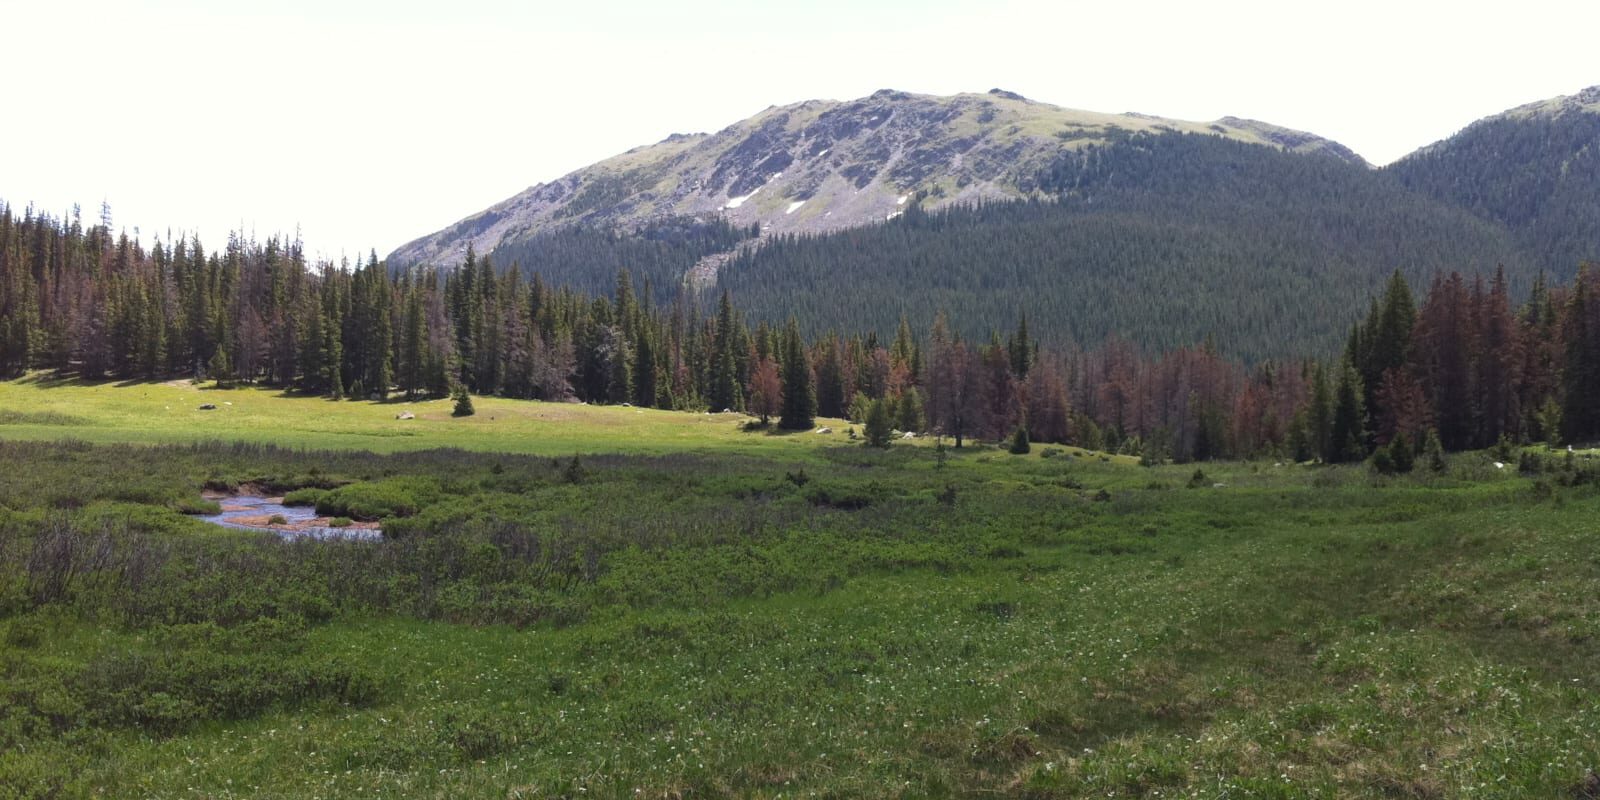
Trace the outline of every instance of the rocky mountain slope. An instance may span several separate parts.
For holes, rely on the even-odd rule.
[[[480,254],[556,229],[582,225],[630,230],[675,219],[723,220],[741,228],[759,224],[762,235],[823,232],[882,222],[901,213],[916,198],[929,210],[959,202],[1038,196],[1038,175],[1065,153],[1143,133],[1181,132],[1209,134],[1300,153],[1321,153],[1350,163],[1366,163],[1347,148],[1318,136],[1232,116],[1208,123],[1181,121],[1134,113],[1110,114],[1060,108],[997,89],[987,93],[938,97],[886,90],[848,102],[814,100],[769,109],[714,134],[674,135],[540,185],[398,249],[388,260],[395,265],[460,263],[470,242]]]

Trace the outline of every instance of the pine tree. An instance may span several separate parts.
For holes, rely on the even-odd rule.
[[[830,333],[820,342],[816,368],[818,415],[829,418],[842,418],[846,414],[845,399],[844,370],[839,337]]]
[[[1562,325],[1562,336],[1565,343],[1565,359],[1561,378],[1564,401],[1561,414],[1561,433],[1564,440],[1570,442],[1585,442],[1600,436],[1600,345],[1600,331],[1596,330],[1592,281],[1593,273],[1586,264],[1579,272],[1569,297]]]
[[[402,324],[398,369],[399,386],[404,392],[407,399],[413,399],[425,387],[428,356],[427,350],[426,321],[421,292],[414,283],[406,293],[406,306]]]
[[[1330,454],[1328,460],[1335,463],[1363,460],[1368,454],[1361,381],[1353,365],[1346,361],[1341,366],[1334,411],[1330,431]]]
[[[452,416],[457,417],[471,416],[475,414],[475,409],[470,395],[467,389],[464,385],[458,385],[454,394],[454,404]]]
[[[1332,430],[1334,411],[1334,401],[1325,370],[1320,363],[1313,367],[1310,403],[1306,410],[1305,428],[1307,440],[1316,458],[1326,462],[1333,462]]]
[[[888,399],[879,398],[869,401],[863,423],[863,430],[866,446],[882,448],[890,447],[892,428],[892,418]]]
[[[908,432],[921,432],[927,428],[925,408],[921,393],[914,386],[903,391],[895,407],[895,424],[900,430]]]
[[[1031,448],[1027,430],[1024,425],[1017,425],[1014,430],[1008,449],[1011,454],[1017,455],[1021,455],[1029,453]]]
[[[789,430],[803,430],[811,428],[815,424],[816,408],[816,398],[809,360],[795,319],[791,317],[784,334],[782,371],[783,377],[783,409],[779,424],[781,428]]]
[[[720,411],[744,407],[735,350],[738,343],[736,328],[737,324],[728,292],[724,291],[721,296],[715,331],[714,351],[711,364],[712,373],[709,382],[708,396],[711,410]]]
[[[1024,312],[1019,315],[1019,322],[1016,332],[1007,340],[1007,348],[1012,372],[1019,381],[1026,379],[1035,357],[1037,345],[1031,341],[1028,329],[1027,316]]]

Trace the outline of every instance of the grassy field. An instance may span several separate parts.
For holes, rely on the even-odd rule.
[[[832,436],[809,433],[778,435],[744,433],[739,427],[750,418],[740,414],[695,414],[624,407],[474,398],[475,416],[453,419],[451,400],[340,401],[288,396],[280,390],[257,388],[218,389],[189,381],[125,384],[54,381],[42,375],[27,380],[0,382],[0,439],[52,440],[66,437],[96,443],[186,443],[215,440],[269,443],[291,448],[354,449],[388,452],[446,447],[483,451],[569,455],[575,452],[649,453],[695,451],[736,451],[771,454],[847,441],[848,422],[822,419],[818,425],[834,428]],[[414,420],[396,419],[406,410],[416,415]],[[204,403],[218,406],[214,411],[199,410]]]
[[[1548,458],[1525,476],[1483,454],[1454,455],[1446,472],[1382,479],[1363,468],[1229,463],[1148,468],[1063,447],[1016,457],[996,448],[867,450],[837,436],[744,434],[730,418],[481,400],[476,420],[449,420],[445,404],[419,404],[414,436],[383,436],[401,406],[284,398],[262,391],[214,392],[160,385],[43,387],[0,383],[0,572],[0,796],[227,797],[1600,797],[1600,557],[1595,556],[1596,474],[1585,459]],[[301,490],[316,502],[382,516],[390,537],[379,543],[293,543],[209,527],[189,517],[203,486]],[[197,400],[231,399],[214,418],[191,411]],[[120,445],[232,438],[235,443]]]

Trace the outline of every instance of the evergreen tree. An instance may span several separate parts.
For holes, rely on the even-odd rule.
[[[900,430],[908,432],[920,432],[927,429],[925,408],[921,393],[914,386],[903,391],[895,406],[895,424]]]
[[[744,407],[735,352],[738,343],[737,324],[728,292],[724,291],[719,302],[708,394],[711,410],[719,411]]]
[[[868,401],[863,430],[866,446],[882,448],[890,447],[892,428],[892,416],[887,399],[880,398]]]
[[[402,321],[398,368],[398,384],[407,399],[413,399],[425,388],[428,357],[427,348],[426,321],[421,292],[413,283],[406,293],[406,305]]]
[[[470,395],[465,385],[458,385],[453,395],[454,401],[452,416],[457,417],[471,416],[475,414],[475,409]]]
[[[1013,432],[1008,449],[1011,454],[1017,455],[1021,455],[1029,453],[1031,448],[1027,430],[1024,425],[1017,425]]]
[[[1037,345],[1031,341],[1028,329],[1027,315],[1023,311],[1019,316],[1019,320],[1016,332],[1008,339],[1007,348],[1012,372],[1019,381],[1027,378],[1035,356]]]
[[[841,343],[836,335],[829,334],[820,342],[816,370],[816,386],[818,416],[836,419],[845,416],[847,409],[845,405],[845,379]]]
[[[1592,271],[1587,265],[1580,270],[1568,300],[1562,326],[1562,334],[1565,344],[1565,363],[1561,375],[1563,402],[1561,414],[1561,437],[1568,442],[1585,442],[1600,437],[1600,330],[1596,323],[1595,307],[1600,304],[1593,298]]]
[[[788,430],[803,430],[811,428],[815,424],[816,408],[816,395],[813,384],[810,363],[795,319],[790,317],[783,339],[783,403],[779,426]]]
[[[1330,431],[1330,462],[1339,463],[1363,460],[1367,455],[1367,440],[1365,428],[1365,411],[1363,405],[1361,380],[1353,365],[1346,361],[1341,364],[1335,404]]]
[[[1305,427],[1307,439],[1316,458],[1326,462],[1334,461],[1333,431],[1334,401],[1324,368],[1318,364],[1313,367],[1310,402],[1306,410]]]

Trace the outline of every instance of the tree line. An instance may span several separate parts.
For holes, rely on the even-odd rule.
[[[1022,431],[1028,439],[1182,460],[1270,455],[1335,462],[1364,459],[1378,448],[1478,448],[1504,441],[1589,441],[1600,437],[1600,287],[1587,267],[1566,287],[1536,282],[1526,303],[1513,309],[1503,272],[1487,278],[1439,272],[1419,305],[1405,277],[1396,271],[1335,360],[1304,357],[1245,364],[1224,355],[1214,339],[1153,354],[1113,335],[1094,348],[1041,345],[1021,308],[1005,333],[972,338],[941,311],[921,333],[902,315],[892,337],[831,332],[808,336],[793,316],[782,326],[749,321],[726,291],[706,310],[684,291],[659,304],[622,269],[607,295],[555,287],[471,253],[460,269],[392,271],[372,254],[363,263],[309,263],[298,241],[231,239],[210,252],[194,237],[170,237],[149,247],[100,225],[0,206],[0,377],[45,369],[90,380],[185,377],[270,385],[310,395],[358,399],[441,397],[456,393],[692,410],[740,410],[790,429],[808,429],[819,415],[955,439],[997,441]]]

